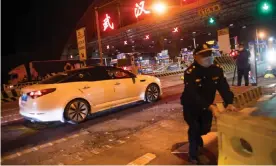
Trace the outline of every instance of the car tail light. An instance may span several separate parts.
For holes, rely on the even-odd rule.
[[[33,91],[26,94],[31,97],[33,99],[37,98],[50,93],[54,92],[56,89],[57,88],[53,88],[49,89],[45,89],[36,91]]]

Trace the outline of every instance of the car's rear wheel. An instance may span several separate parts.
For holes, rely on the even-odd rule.
[[[152,102],[156,102],[160,97],[160,90],[158,85],[156,84],[150,84],[147,88],[145,94],[146,101],[151,103]]]
[[[73,124],[77,124],[83,122],[87,117],[89,113],[90,108],[88,102],[84,101],[86,100],[78,99],[76,99],[68,103],[65,109],[65,117],[67,121],[68,122]]]

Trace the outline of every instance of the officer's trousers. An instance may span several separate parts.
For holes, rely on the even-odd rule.
[[[238,67],[238,86],[241,86],[242,78],[243,76],[245,81],[245,86],[248,86],[249,84],[249,70],[247,69],[239,69]]]
[[[200,115],[194,115],[190,112],[192,112],[192,110],[183,110],[184,119],[188,125],[189,127],[188,131],[189,151],[189,156],[192,158],[197,158],[198,154],[198,149],[203,146],[203,141],[201,136],[206,134],[211,130],[212,120],[212,115],[211,111],[207,110],[202,110]]]

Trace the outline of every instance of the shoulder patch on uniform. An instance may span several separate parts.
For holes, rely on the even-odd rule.
[[[197,82],[197,83],[202,81],[200,80],[202,79],[196,79],[195,82]]]
[[[191,74],[193,70],[195,67],[196,66],[192,65],[190,66],[186,69],[185,73],[190,74]]]
[[[216,77],[212,77],[212,80],[216,80],[220,78],[218,76]]]
[[[193,69],[190,69],[186,70],[187,75],[188,74],[191,74],[192,70]]]

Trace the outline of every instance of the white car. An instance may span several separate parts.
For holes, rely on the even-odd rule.
[[[154,102],[158,100],[162,94],[160,81],[157,77],[142,75],[135,75],[122,69],[113,67],[98,66],[96,67],[92,67],[69,71],[65,73],[56,75],[48,79],[43,81],[39,84],[26,87],[21,90],[22,95],[19,100],[20,114],[26,119],[35,122],[46,122],[57,121],[75,123],[79,123],[85,120],[89,114],[90,114],[104,110],[130,103],[143,100],[149,102]]]

